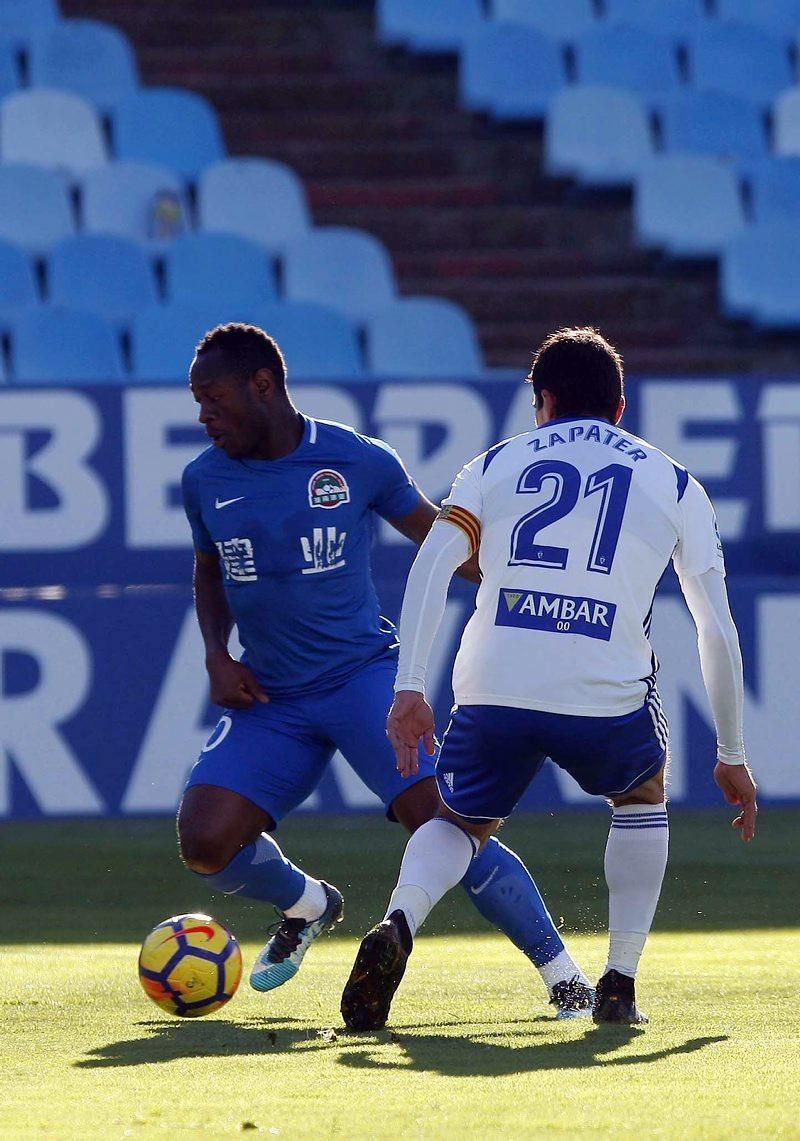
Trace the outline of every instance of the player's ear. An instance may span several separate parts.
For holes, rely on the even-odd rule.
[[[276,390],[276,384],[271,370],[264,368],[260,368],[253,374],[253,381],[259,396],[263,399],[268,399],[273,396]]]
[[[616,414],[613,421],[614,425],[617,425],[620,421],[624,413],[626,402],[623,394],[620,398],[619,403]]]

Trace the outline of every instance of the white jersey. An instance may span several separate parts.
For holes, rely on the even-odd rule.
[[[607,421],[565,417],[499,444],[465,466],[444,503],[442,516],[462,527],[475,542],[479,523],[481,582],[475,611],[466,626],[454,667],[453,688],[457,704],[491,704],[586,716],[615,716],[634,711],[653,695],[657,663],[648,640],[654,591],[671,557],[680,577],[696,576],[714,568],[725,571],[713,507],[701,485],[663,452]]]

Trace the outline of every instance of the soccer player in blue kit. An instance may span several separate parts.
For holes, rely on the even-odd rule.
[[[388,815],[412,832],[435,815],[439,803],[431,760],[422,752],[418,770],[410,780],[398,774],[384,728],[398,662],[395,627],[381,616],[369,566],[373,524],[379,515],[419,546],[438,511],[420,492],[391,448],[342,425],[313,419],[296,410],[286,389],[286,364],[275,341],[255,326],[229,324],[210,331],[198,346],[190,371],[191,389],[212,444],[185,468],[182,491],[195,546],[194,593],[213,701],[225,710],[190,774],[177,817],[183,862],[215,889],[273,903],[282,922],[257,959],[249,980],[257,991],[271,990],[293,977],[312,941],[342,917],[342,896],[334,887],[299,870],[270,835],[281,819],[311,794],[336,748],[386,807]],[[462,881],[468,895],[483,916],[498,927],[535,963],[560,1018],[587,1015],[594,992],[566,949],[530,875],[516,855],[492,838]],[[245,651],[241,662],[230,656],[227,643],[234,623]]]

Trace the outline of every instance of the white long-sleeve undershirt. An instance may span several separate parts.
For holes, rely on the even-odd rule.
[[[745,760],[742,725],[744,691],[742,662],[737,631],[730,612],[724,576],[718,570],[710,570],[701,575],[681,578],[680,585],[697,630],[701,669],[717,733],[718,759],[729,764],[742,764]],[[409,690],[424,693],[428,660],[444,611],[450,581],[456,569],[470,556],[470,546],[466,535],[459,528],[443,521],[435,522],[418,553],[407,582],[400,621],[400,651],[395,690]]]
[[[424,693],[427,668],[430,652],[444,612],[449,584],[456,569],[467,560],[471,552],[468,537],[459,527],[445,521],[439,521],[434,523],[419,550],[406,584],[399,628],[400,649],[395,691],[410,690]]]
[[[713,568],[700,575],[680,579],[680,585],[697,630],[701,670],[717,733],[718,760],[731,764],[742,764],[745,760],[742,724],[744,693],[742,661],[737,630],[730,612],[724,576]]]

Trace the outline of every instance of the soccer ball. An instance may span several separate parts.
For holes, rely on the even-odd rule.
[[[161,1008],[180,1017],[198,1017],[216,1011],[232,998],[240,982],[242,971],[242,955],[236,939],[222,924],[205,914],[185,914],[170,918],[157,925],[143,942],[138,960],[139,980],[146,994]]]

